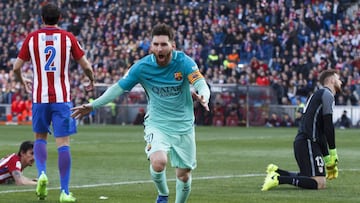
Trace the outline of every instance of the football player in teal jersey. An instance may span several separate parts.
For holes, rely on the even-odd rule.
[[[200,102],[205,109],[209,111],[208,105],[210,94],[209,88],[195,61],[183,52],[175,50],[174,30],[166,24],[157,24],[152,31],[151,54],[144,57],[131,66],[127,74],[116,83],[109,87],[101,96],[90,103],[74,107],[72,117],[79,118],[104,105],[113,100],[126,91],[130,91],[136,84],[141,84],[145,90],[148,102],[146,114],[144,118],[144,137],[146,144],[145,151],[150,162],[150,171],[151,177],[158,191],[158,196],[156,202],[168,202],[169,191],[166,179],[166,168],[168,161],[168,153],[170,158],[171,166],[176,168],[176,203],[182,203],[186,202],[190,194],[191,188],[191,171],[196,168],[196,150],[194,124],[193,97]],[[191,92],[190,88],[190,84],[195,88],[196,92]]]

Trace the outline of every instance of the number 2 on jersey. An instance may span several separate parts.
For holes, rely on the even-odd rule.
[[[56,49],[52,46],[47,46],[44,51],[45,55],[50,54],[46,62],[45,67],[45,71],[56,71],[56,67],[51,65],[53,64],[56,53]]]

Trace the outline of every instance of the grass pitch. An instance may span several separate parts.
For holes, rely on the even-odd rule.
[[[288,128],[196,127],[198,168],[193,173],[192,191],[188,203],[215,203],[219,202],[230,203],[260,203],[317,202],[340,203],[359,202],[360,194],[360,171],[359,158],[360,135],[358,129],[336,130],[337,148],[339,156],[339,178],[328,182],[327,189],[318,191],[299,189],[289,185],[283,185],[266,192],[260,191],[265,175],[265,169],[268,163],[275,163],[281,168],[294,171],[298,170],[293,153],[292,145],[297,129]],[[91,126],[79,126],[78,133],[72,137],[71,148],[72,158],[72,173],[70,188],[79,203],[145,203],[154,202],[157,195],[149,174],[149,164],[144,153],[143,126],[113,126],[93,125]],[[53,137],[50,135],[48,142],[48,152],[47,173],[49,180],[49,192],[47,200],[43,201],[37,200],[35,194],[35,187],[27,186],[0,185],[0,203],[49,203],[58,202],[59,194],[59,180],[57,166],[57,152]],[[0,126],[0,156],[17,151],[20,143],[25,140],[33,140],[33,134],[30,126]],[[167,171],[168,183],[170,191],[170,202],[174,202],[175,194],[175,176],[174,169],[168,166]],[[25,169],[24,174],[29,177],[36,177],[36,166]]]

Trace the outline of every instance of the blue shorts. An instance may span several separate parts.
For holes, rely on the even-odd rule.
[[[196,156],[196,151],[195,136],[194,129],[188,134],[177,135],[171,134],[166,133],[158,129],[151,127],[145,127],[145,133],[144,137],[146,144],[145,149],[148,159],[152,153],[158,151],[164,151],[170,155],[171,165],[172,167],[181,168],[191,169],[191,170],[195,169],[197,165]]]
[[[50,124],[52,124],[53,131],[54,137],[61,137],[68,136],[77,132],[75,119],[71,117],[71,109],[74,105],[70,102],[65,103],[33,103],[32,110],[33,114],[32,119],[32,125],[34,133],[51,133],[50,128]]]

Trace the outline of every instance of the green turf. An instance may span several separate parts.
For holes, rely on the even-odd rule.
[[[231,128],[209,127],[196,127],[197,139],[198,167],[193,173],[193,184],[189,203],[215,203],[219,202],[230,203],[252,203],[264,202],[268,203],[309,202],[347,202],[359,202],[360,193],[359,158],[360,135],[358,129],[336,130],[337,138],[337,146],[340,162],[339,179],[327,182],[328,189],[317,191],[298,189],[289,185],[282,185],[268,192],[260,192],[263,181],[267,164],[271,162],[278,164],[282,169],[297,170],[297,166],[294,159],[292,146],[293,138],[296,133],[296,128]],[[149,178],[148,163],[144,151],[143,130],[142,126],[80,126],[77,134],[73,136],[71,146],[73,161],[72,165],[71,190],[78,199],[78,203],[147,203],[155,201],[156,193],[155,189]],[[48,175],[50,183],[49,195],[47,201],[38,201],[35,197],[35,187],[0,185],[0,203],[44,203],[57,202],[59,195],[59,181],[57,167],[57,153],[55,146],[54,139],[50,137],[48,147]],[[30,126],[0,126],[0,156],[19,150],[18,146],[24,139],[33,139]],[[175,186],[174,177],[174,170],[169,166],[167,172],[170,190],[170,202],[174,202]],[[36,167],[25,169],[24,174],[29,177],[36,177]],[[99,196],[107,196],[108,200],[100,200]]]

